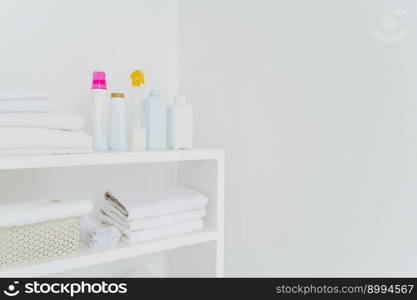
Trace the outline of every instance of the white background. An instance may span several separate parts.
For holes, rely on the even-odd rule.
[[[179,80],[181,93],[185,94],[196,111],[196,146],[225,149],[227,155],[226,210],[226,275],[238,276],[417,276],[417,41],[416,37],[417,3],[412,0],[279,0],[179,0],[179,10],[175,0],[69,1],[43,0],[2,0],[0,4],[0,91],[53,91],[57,102],[70,104],[87,119],[90,100],[89,90],[91,72],[99,68],[107,72],[111,90],[129,92],[129,73],[136,68],[144,68],[149,87],[158,86],[169,99],[176,94]],[[26,193],[43,191],[56,183],[62,184],[70,178],[73,185],[86,184],[80,191],[88,189],[89,180],[97,180],[93,187],[98,191],[114,176],[126,182],[134,170],[119,167],[106,174],[101,168],[91,168],[82,177],[76,169],[61,177],[53,173],[2,174],[3,197],[25,186]],[[390,44],[376,40],[371,33],[375,28],[390,36],[404,29],[409,33],[402,41]],[[399,23],[393,32],[384,31],[380,21],[392,15]],[[408,15],[394,16],[394,9],[405,9]],[[106,268],[102,276],[111,275]],[[65,192],[71,194],[71,183]]]
[[[180,14],[181,92],[187,95],[196,109],[196,137],[198,145],[225,148],[227,162],[226,203],[226,274],[237,276],[417,276],[417,266],[417,5],[417,1],[345,0],[180,0]],[[370,33],[376,29],[389,36],[406,29],[407,37],[398,43],[388,44],[376,40]],[[384,30],[380,21],[392,15],[399,24],[393,31]],[[406,9],[407,15],[394,15],[394,9]]]

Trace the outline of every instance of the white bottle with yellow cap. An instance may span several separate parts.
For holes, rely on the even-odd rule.
[[[110,103],[110,122],[108,139],[109,147],[109,151],[126,151],[128,147],[127,138],[127,106],[125,98],[123,93],[112,93]]]
[[[132,151],[142,151],[137,148],[137,140],[136,138],[139,133],[139,129],[144,129],[145,124],[144,120],[143,107],[143,100],[145,97],[143,85],[145,84],[144,74],[141,70],[137,69],[132,72],[130,76],[132,88],[132,95],[128,104],[129,106],[128,112],[129,126],[129,133],[131,137],[129,143],[129,149]],[[138,128],[138,124],[140,124],[140,128]]]

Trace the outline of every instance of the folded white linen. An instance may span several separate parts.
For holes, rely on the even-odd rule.
[[[45,113],[50,112],[54,109],[54,104],[52,100],[48,99],[37,99],[33,100],[0,100],[0,113],[17,112],[30,112]]]
[[[0,101],[7,100],[30,100],[47,99],[51,99],[52,97],[51,93],[49,92],[10,92],[6,93],[0,93]]]
[[[34,128],[10,128],[0,128],[0,150],[13,149],[40,148],[88,148],[92,147],[92,137],[85,133],[81,132],[58,130],[54,129]]]
[[[19,149],[1,150],[0,148],[0,156],[25,156],[48,155],[52,155],[75,154],[81,154],[92,153],[93,151],[92,147],[88,147],[90,148],[31,148]]]
[[[54,200],[40,200],[38,201],[22,202],[18,203],[0,204],[0,227],[19,226],[67,218],[85,215],[91,213],[93,206],[92,202],[87,200],[76,200],[72,201]]]
[[[97,223],[91,216],[83,216],[80,221],[80,239],[91,249],[95,250],[100,249],[104,249],[112,247],[118,244],[121,238],[121,233],[116,227],[109,225],[105,225]]]
[[[170,188],[145,190],[131,193],[127,192],[106,192],[104,204],[111,211],[128,221],[135,220],[142,218],[171,214],[188,210],[192,210],[204,208],[208,202],[208,198],[198,192],[182,187],[174,187]]]
[[[197,231],[203,228],[204,224],[203,220],[199,219],[190,221],[173,225],[166,226],[147,230],[137,231],[124,232],[123,239],[133,243],[136,242],[148,241],[151,240],[164,238],[186,233]]]
[[[102,206],[100,209],[100,219],[105,222],[113,225],[117,227],[125,232],[138,230],[142,230],[161,227],[193,220],[203,218],[206,214],[206,210],[204,209],[193,210],[167,215],[144,218],[133,221],[128,222],[124,219],[106,209],[106,206]]]
[[[32,113],[28,112],[18,113],[6,113],[0,114],[0,127],[19,127],[42,128],[58,129],[67,130],[77,131],[82,129],[85,123],[83,119],[76,112],[72,111],[55,111],[57,112],[45,113]]]

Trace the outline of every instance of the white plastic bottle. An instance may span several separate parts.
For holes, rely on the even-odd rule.
[[[142,127],[140,122],[137,122],[136,126],[132,130],[132,132],[130,150],[138,152],[142,152],[146,150],[146,129]]]
[[[144,99],[144,111],[145,125],[147,136],[147,150],[163,150],[167,149],[167,103],[165,99],[161,98],[159,90],[150,90],[150,95]]]
[[[144,73],[138,69],[132,72],[130,76],[132,88],[132,99],[131,103],[132,113],[131,111],[132,117],[132,122],[134,128],[137,123],[143,119],[143,105],[144,91],[143,86],[145,83]]]
[[[144,128],[143,105],[143,100],[145,97],[143,84],[144,86],[145,82],[144,73],[138,69],[132,72],[130,76],[132,88],[132,96],[130,100],[130,105],[128,105],[128,114],[129,124],[128,128],[129,132],[131,138],[129,142],[129,149],[133,151],[139,151],[136,149],[132,148],[133,142],[133,138],[138,132],[136,128],[139,121],[143,129]]]
[[[186,103],[186,98],[183,96],[179,96],[175,98],[175,103],[168,108],[168,144],[171,149],[187,149],[193,147],[193,110],[191,106]]]
[[[110,111],[109,142],[109,150],[114,151],[126,151],[128,147],[127,136],[127,104],[123,93],[112,93],[110,103]]]
[[[92,86],[93,108],[94,130],[94,150],[97,152],[103,152],[108,150],[107,135],[107,115],[108,97],[108,93],[106,83],[105,72],[94,71],[93,74]]]

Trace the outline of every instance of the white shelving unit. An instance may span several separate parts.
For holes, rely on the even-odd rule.
[[[183,185],[200,191],[209,197],[205,222],[205,228],[201,231],[159,240],[133,244],[121,243],[115,248],[98,251],[93,251],[81,247],[79,252],[73,255],[50,261],[1,270],[0,277],[40,277],[58,274],[65,276],[65,272],[71,272],[71,276],[85,276],[85,269],[97,267],[107,270],[108,274],[99,273],[103,276],[116,276],[111,274],[112,268],[105,265],[116,262],[120,265],[131,266],[136,258],[143,257],[145,261],[151,261],[150,256],[156,254],[163,255],[162,263],[166,272],[162,276],[183,277],[222,277],[224,269],[224,153],[219,150],[185,150],[183,151],[170,151],[135,153],[126,152],[71,155],[4,157],[0,157],[0,180],[6,181],[4,187],[6,197],[18,194],[18,198],[37,197],[43,197],[53,190],[57,196],[60,191],[77,195],[89,195],[96,200],[101,197],[107,184],[144,185],[155,184],[151,177],[159,180],[157,185]],[[7,180],[14,182],[20,178],[27,188],[26,193],[18,187],[7,185]],[[89,185],[83,185],[76,181],[90,180]],[[141,168],[145,163],[148,168]],[[162,184],[160,178],[164,178]]]

